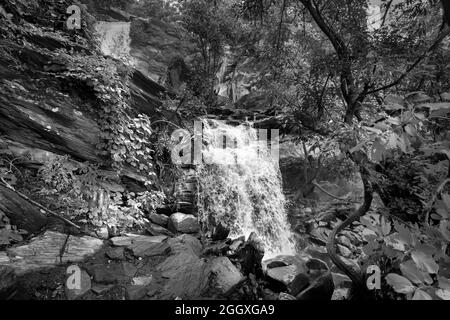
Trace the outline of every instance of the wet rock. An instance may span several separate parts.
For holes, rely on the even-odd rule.
[[[211,234],[211,239],[214,241],[219,241],[227,239],[228,235],[229,235],[230,231],[224,224],[220,223],[217,224],[217,225],[213,227]]]
[[[328,241],[329,235],[331,232],[332,231],[326,228],[313,228],[310,232],[310,234],[311,240],[315,240],[318,244],[322,245],[326,245],[326,244]]]
[[[122,262],[121,266],[122,266],[124,274],[127,277],[134,277],[136,274],[137,270],[136,265],[135,267],[132,263],[126,262]]]
[[[91,290],[91,279],[89,275],[86,271],[82,270],[81,269],[80,277],[81,275],[79,286],[78,288],[71,288],[70,284],[66,282],[65,289],[65,294],[67,299],[70,300],[74,300],[80,297],[86,293]],[[70,282],[70,277],[68,281]]]
[[[142,276],[140,277],[134,277],[132,280],[132,284],[138,286],[148,286],[152,281],[153,277],[151,276]]]
[[[299,300],[330,300],[332,296],[334,289],[334,285],[332,276],[330,271],[326,263],[320,260],[314,258],[307,261],[306,264],[308,271],[307,273],[309,277],[309,286],[301,291],[296,297]]]
[[[334,290],[334,285],[331,273],[326,263],[321,260],[304,255],[290,256],[282,255],[264,262],[266,269],[266,274],[269,288],[277,292],[286,292],[300,300],[312,300],[316,299],[329,300]]]
[[[230,251],[236,251],[239,247],[240,246],[245,243],[245,237],[243,236],[233,240],[230,246]]]
[[[264,260],[263,265],[265,269],[269,269],[288,266],[291,265],[297,265],[301,268],[302,264],[304,263],[299,257],[290,255],[280,255],[278,256],[273,258],[265,261]]]
[[[164,235],[170,237],[174,237],[174,234],[170,231],[167,229],[159,225],[153,223],[149,223],[146,227],[146,231],[151,235],[153,236]]]
[[[279,296],[280,295],[267,288],[264,288],[263,292],[263,296],[264,300],[278,300]]]
[[[64,234],[52,231],[46,231],[44,234],[32,239],[28,244],[21,246],[7,249],[10,258],[9,262],[2,264],[13,267],[18,276],[35,270],[48,268],[63,263],[74,263],[83,261],[88,257],[94,255],[103,245],[103,241],[96,238],[87,236],[79,237]],[[65,248],[61,256],[61,251],[65,243]]]
[[[169,217],[165,215],[153,212],[149,214],[149,220],[155,224],[166,228],[169,222]]]
[[[147,296],[151,297],[156,295],[160,288],[158,284],[154,281],[152,281],[150,285],[147,286]]]
[[[169,245],[171,250],[174,254],[183,252],[187,252],[199,257],[202,251],[203,247],[200,241],[196,238],[188,234],[184,234],[175,238],[169,239],[168,242]]]
[[[132,277],[136,274],[137,268],[133,264],[126,262],[120,263],[113,263],[106,265],[96,265],[87,267],[88,271],[93,277],[94,281],[99,283],[106,284],[112,284],[122,282],[126,282],[130,281]]]
[[[124,248],[122,247],[108,247],[106,250],[105,254],[109,259],[114,260],[124,260]]]
[[[110,239],[114,246],[122,246],[132,251],[135,256],[140,257],[146,257],[162,255],[167,254],[170,250],[169,246],[165,240],[167,239],[167,236],[151,236],[134,235],[130,236],[122,237],[117,237]]]
[[[218,243],[211,244],[207,246],[206,246],[203,252],[204,255],[222,255],[226,253],[229,249],[229,245],[225,242],[220,242]]]
[[[0,264],[5,263],[9,263],[10,261],[10,260],[6,252],[0,252]]]
[[[107,227],[101,227],[103,228],[99,228],[96,232],[97,236],[102,239],[107,240],[109,237],[109,232]]]
[[[309,282],[309,278],[306,274],[306,270],[299,267],[295,265],[290,265],[288,266],[278,267],[276,268],[268,269],[267,276],[271,284],[271,287],[276,291],[286,291],[292,295],[296,295],[303,289],[308,286]]]
[[[168,237],[163,235],[157,236],[149,236],[139,235],[129,234],[125,236],[114,237],[110,239],[110,240],[114,246],[122,246],[131,249],[133,245],[144,243],[160,243],[167,239]]]
[[[278,297],[278,300],[296,300],[296,297],[293,296],[287,293],[283,292],[281,292]]]
[[[164,255],[169,253],[170,251],[170,247],[168,243],[166,242],[162,243],[142,242],[143,243],[138,243],[131,247],[134,256],[139,257],[148,257]]]
[[[310,244],[305,250],[305,252],[311,256],[311,257],[319,259],[325,261],[330,267],[332,264],[332,263],[325,246],[321,246],[313,244]]]
[[[170,217],[169,226],[169,230],[170,230],[174,232],[187,233],[195,233],[199,231],[200,227],[197,218],[193,215],[178,212],[173,214]]]
[[[139,300],[146,296],[147,292],[147,287],[142,285],[131,285],[126,288],[126,298],[129,300]]]
[[[220,296],[218,297],[226,296],[231,293],[233,289],[243,281],[246,280],[241,273],[231,262],[227,257],[217,257],[208,263],[206,270],[206,275],[208,280],[207,287],[204,292],[208,297]]]
[[[346,275],[339,273],[332,273],[333,280],[335,288],[351,288],[352,286],[352,282],[350,278]]]
[[[333,280],[330,273],[328,273],[319,277],[313,281],[309,287],[296,296],[297,300],[331,300],[332,295],[334,290]]]
[[[225,257],[218,257],[208,261],[200,256],[202,249],[201,243],[194,237],[187,235],[183,235],[179,237],[171,239],[168,242],[172,249],[172,254],[163,262],[156,267],[157,271],[161,272],[161,276],[168,280],[161,292],[161,298],[166,299],[173,299],[178,296],[183,299],[187,298],[191,299],[197,297],[221,297],[229,294],[236,285],[241,282],[244,278],[237,268],[233,265],[229,259]]]
[[[161,272],[162,277],[169,279],[162,290],[162,299],[174,299],[175,297],[186,298],[191,298],[198,297],[206,282],[205,273],[206,262],[194,254],[192,250],[188,251],[180,252],[170,256],[163,262],[157,266],[157,270]]]
[[[14,285],[16,282],[16,275],[13,268],[12,267],[4,266],[0,266],[0,298],[3,298],[2,299],[7,297],[10,290]]]
[[[162,289],[160,298],[165,299],[172,299],[179,297],[183,299],[187,298],[192,299],[198,297],[221,297],[230,293],[234,287],[244,279],[242,275],[227,257],[220,257],[209,260],[200,257],[203,248],[201,242],[196,238],[188,234],[184,234],[174,238],[172,238],[167,241],[171,249],[171,254],[166,260],[159,264],[156,268],[167,281]]]
[[[114,285],[94,284],[96,285],[93,285],[91,290],[96,294],[99,295],[105,294],[108,291],[114,287]]]
[[[252,232],[249,237],[247,241],[240,247],[236,250],[236,254],[231,257],[238,261],[244,274],[246,275],[253,274],[258,277],[262,277],[263,273],[262,264],[262,260],[264,256],[264,245],[261,240],[257,237],[256,233]]]
[[[349,300],[350,294],[350,289],[348,288],[339,288],[335,290],[334,290],[331,300]]]

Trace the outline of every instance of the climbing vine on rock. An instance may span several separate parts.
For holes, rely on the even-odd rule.
[[[95,114],[101,130],[100,135],[100,140],[97,146],[100,154],[108,158],[116,169],[121,169],[126,165],[133,167],[148,177],[147,183],[150,183],[150,177],[155,174],[152,171],[152,149],[150,143],[152,133],[150,120],[147,115],[139,114],[135,118],[129,104],[130,94],[129,90],[130,68],[111,58],[101,58],[94,56],[71,56],[63,53],[61,56],[68,61],[68,70],[63,73],[62,77],[70,78],[74,81],[79,81],[91,89],[96,101],[89,111]]]

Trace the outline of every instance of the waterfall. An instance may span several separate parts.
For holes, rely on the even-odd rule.
[[[130,45],[131,41],[130,36],[130,22],[111,22],[101,21],[96,24],[95,28],[98,34],[100,39],[101,49],[104,54],[107,55],[130,62]]]
[[[287,220],[285,208],[286,202],[282,189],[282,181],[277,159],[272,158],[266,142],[257,142],[257,130],[246,124],[234,127],[219,121],[205,120],[203,126],[203,137],[204,143],[203,156],[204,162],[198,170],[199,192],[199,215],[203,226],[207,228],[220,222],[230,228],[230,237],[237,237],[242,235],[249,236],[251,232],[256,232],[263,242],[265,247],[265,259],[281,254],[295,254],[294,238]]]

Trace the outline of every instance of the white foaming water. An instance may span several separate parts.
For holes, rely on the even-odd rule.
[[[217,222],[222,222],[230,228],[230,237],[249,236],[251,232],[255,232],[263,241],[265,248],[264,260],[282,254],[295,254],[295,247],[294,238],[287,220],[285,208],[286,201],[282,189],[282,185],[278,162],[271,157],[266,143],[257,142],[257,131],[248,125],[242,125],[234,127],[218,121],[204,120],[203,138],[207,144],[203,151],[204,162],[199,171],[199,208],[201,220],[204,226],[208,227]],[[224,135],[226,139],[226,148],[224,148]]]

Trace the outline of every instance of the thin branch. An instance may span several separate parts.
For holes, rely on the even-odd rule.
[[[313,185],[326,194],[331,197],[338,200],[348,202],[348,199],[341,198],[337,196],[332,194],[326,190],[320,185],[318,184],[316,180],[313,180],[312,182],[312,186]]]
[[[407,77],[409,73],[425,59],[429,53],[435,49],[450,32],[450,28],[446,27],[443,31],[439,33],[439,34],[434,42],[427,51],[426,51],[419,57],[417,59],[414,63],[395,80],[389,84],[386,85],[376,89],[371,90],[367,92],[367,95],[371,94],[388,89],[399,84],[403,79]]]
[[[20,196],[20,197],[34,205],[51,215],[80,230],[82,228],[69,220],[48,209],[42,205],[35,201],[31,199],[22,193],[16,190],[8,183],[2,178],[0,178],[0,184],[11,190]]]
[[[315,3],[310,0],[299,0],[306,8],[310,13],[314,20],[318,26],[324,33],[331,42],[339,57],[343,58],[348,56],[348,50],[343,40],[339,36],[326,22],[324,18],[319,11]]]
[[[381,26],[382,28],[385,25],[386,19],[389,11],[393,2],[393,0],[391,0],[387,3],[386,8],[386,9],[383,16]]]

